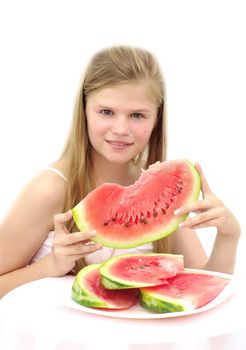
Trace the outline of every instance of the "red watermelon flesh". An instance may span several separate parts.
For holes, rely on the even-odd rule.
[[[106,246],[117,248],[128,248],[140,245],[159,239],[168,235],[176,230],[179,223],[183,221],[187,215],[181,216],[175,216],[173,213],[175,209],[187,203],[197,199],[200,191],[200,177],[194,166],[187,160],[178,160],[176,161],[157,162],[142,172],[140,178],[133,185],[126,187],[110,183],[101,185],[90,193],[78,204],[72,209],[73,217],[76,224],[80,231],[85,232],[96,230],[97,234],[93,241],[98,242]]]
[[[201,273],[194,273],[182,272],[171,278],[166,281],[167,283],[159,286],[142,288],[140,290],[140,299],[142,306],[150,310],[157,312],[190,311],[201,307],[207,304],[215,298],[225,287],[230,281],[230,279],[218,276]]]
[[[137,302],[138,290],[134,289],[128,290],[108,290],[103,287],[100,280],[99,269],[101,264],[93,264],[87,266],[80,271],[76,277],[72,289],[72,299],[78,303],[85,306],[97,308],[112,309],[124,309],[128,308],[133,305]]]

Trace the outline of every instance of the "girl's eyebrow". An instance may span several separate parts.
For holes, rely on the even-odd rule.
[[[128,111],[133,113],[136,112],[150,113],[151,111],[147,109],[138,108],[140,109],[134,109]],[[95,105],[95,108],[104,109],[108,109],[113,110],[116,108],[112,107],[103,105]]]

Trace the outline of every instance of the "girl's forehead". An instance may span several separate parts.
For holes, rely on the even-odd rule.
[[[150,84],[146,83],[126,83],[124,84],[115,86],[111,86],[103,88],[91,94],[87,98],[87,100],[91,100],[92,103],[97,103],[109,101],[120,101],[130,103],[139,102],[144,103],[150,105],[156,105],[156,98],[153,94]]]

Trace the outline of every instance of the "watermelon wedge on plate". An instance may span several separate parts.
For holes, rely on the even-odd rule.
[[[71,296],[74,301],[81,305],[94,308],[111,309],[126,309],[133,305],[137,302],[138,290],[130,289],[132,290],[118,290],[114,291],[105,289],[101,284],[99,272],[100,264],[93,264],[87,266],[80,270],[76,277],[72,286],[72,292]]]
[[[153,253],[151,254],[127,254],[113,257],[101,265],[100,270],[101,281],[104,287],[110,289],[119,289],[136,288],[159,285],[167,282],[167,278],[173,277],[178,273],[184,270],[184,262],[183,255],[169,254]]]
[[[201,270],[198,272],[192,272],[184,271],[167,280],[167,283],[159,286],[152,287],[140,288],[140,304],[145,308],[151,311],[158,313],[178,312],[185,311],[191,311],[199,308],[207,304],[217,297],[230,281],[230,279],[225,277],[217,276],[213,274],[206,273]]]

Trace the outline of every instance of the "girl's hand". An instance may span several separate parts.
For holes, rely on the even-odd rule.
[[[55,230],[55,234],[53,242],[53,250],[51,255],[52,259],[52,276],[63,276],[74,268],[76,260],[77,260],[102,248],[101,244],[96,244],[89,239],[93,237],[97,234],[94,232],[89,232],[85,233],[79,232],[69,233],[65,225],[72,217],[72,213],[70,209],[67,213],[59,214],[55,215],[54,220]],[[87,243],[92,242],[89,244]]]
[[[215,196],[209,187],[208,183],[203,173],[201,166],[197,162],[195,165],[200,175],[201,179],[201,187],[203,196],[203,200],[197,200],[179,208],[175,211],[175,215],[183,215],[192,212],[196,213],[197,215],[191,218],[189,217],[182,223],[178,226],[183,227],[188,227],[192,229],[202,228],[209,227],[216,227],[218,233],[226,235],[231,235],[240,236],[240,227],[238,222],[234,216],[228,208],[226,208],[222,201]]]

